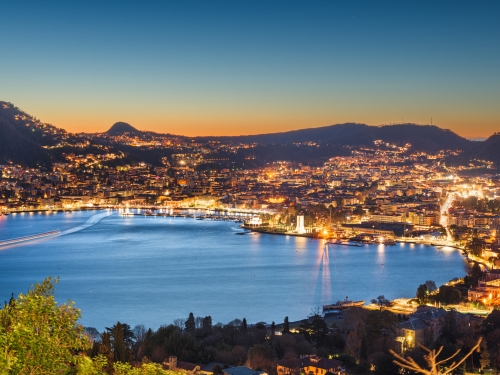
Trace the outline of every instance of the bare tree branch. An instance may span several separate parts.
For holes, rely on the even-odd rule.
[[[482,337],[480,337],[475,345],[460,361],[451,363],[446,371],[441,372],[439,366],[454,358],[461,352],[458,350],[451,356],[443,360],[437,361],[437,358],[443,349],[442,345],[438,350],[431,350],[420,344],[418,344],[424,351],[428,353],[424,358],[428,365],[429,369],[425,369],[421,367],[410,357],[404,357],[398,354],[391,349],[390,352],[396,358],[393,362],[400,367],[419,373],[426,375],[449,374],[457,368],[480,347]]]

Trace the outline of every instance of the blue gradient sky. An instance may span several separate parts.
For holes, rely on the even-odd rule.
[[[117,121],[125,121],[140,129],[189,135],[262,133],[349,122],[360,122],[375,125],[400,122],[431,123],[469,137],[487,136],[500,129],[500,1],[416,1],[293,1],[273,2],[260,1],[92,2],[32,2],[12,1],[3,3],[0,14],[1,51],[0,56],[0,100],[9,101],[44,121],[71,131],[104,131]]]

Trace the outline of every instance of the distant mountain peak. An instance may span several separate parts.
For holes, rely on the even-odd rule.
[[[125,133],[141,133],[141,132],[129,124],[124,122],[116,122],[116,123],[112,125],[110,129],[106,132],[109,135],[115,136],[124,134]]]

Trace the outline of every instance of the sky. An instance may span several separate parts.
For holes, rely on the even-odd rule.
[[[17,1],[2,2],[0,14],[0,100],[7,101],[42,120],[72,132],[104,132],[116,121],[124,121],[139,129],[183,135],[231,135],[267,133],[353,122],[375,125],[402,123],[432,124],[452,130],[465,137],[486,137],[500,129],[500,1],[262,1],[103,1]]]

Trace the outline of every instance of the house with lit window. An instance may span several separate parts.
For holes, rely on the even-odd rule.
[[[442,325],[442,318],[446,315],[447,311],[440,308],[428,308],[424,307],[409,316],[399,324],[399,334],[397,341],[401,342],[401,351],[413,348],[419,344],[426,346],[428,346],[437,339],[440,333]]]
[[[277,375],[296,375],[300,374],[309,375],[324,375],[328,372],[338,375],[345,375],[345,370],[341,361],[333,359],[328,359],[313,355],[309,355],[294,359],[277,361]]]
[[[468,292],[468,297],[469,301],[474,302],[481,302],[485,305],[489,306],[500,305],[500,273],[496,272],[488,272],[484,277],[478,280],[478,287],[472,287]]]
[[[176,372],[182,372],[188,375],[197,375],[200,370],[200,366],[199,365],[187,362],[178,361],[176,356],[170,356],[169,358],[164,360],[162,364],[164,369]]]

